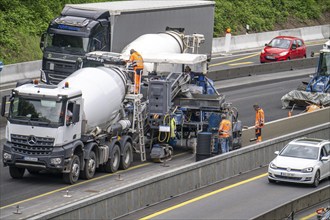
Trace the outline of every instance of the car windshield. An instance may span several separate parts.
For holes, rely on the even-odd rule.
[[[280,155],[282,156],[298,158],[307,159],[312,159],[314,160],[318,158],[318,151],[319,149],[317,147],[301,145],[291,144],[289,144],[281,151]]]
[[[267,46],[273,47],[276,48],[288,49],[290,46],[290,40],[284,39],[276,38],[272,40]]]

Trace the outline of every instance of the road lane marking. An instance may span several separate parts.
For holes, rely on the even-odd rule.
[[[230,66],[232,66],[245,65],[252,64],[254,62],[242,62],[240,63],[227,64]]]
[[[209,67],[217,66],[221,65],[235,62],[240,60],[247,59],[252,57],[259,56],[260,52],[256,53],[251,54],[253,55],[246,56],[239,58],[235,59],[222,62],[209,65]]]
[[[227,190],[244,184],[248,183],[253,181],[264,177],[268,175],[268,173],[264,173],[264,174],[259,175],[243,181],[230,185],[219,189],[192,199],[188,200],[184,202],[168,208],[152,214],[144,217],[139,220],[147,220],[165,213],[184,206],[189,204],[203,199],[216,194]]]
[[[4,206],[0,207],[0,210],[10,207],[15,206],[22,203],[34,200],[35,199],[39,198],[56,193],[57,192],[64,191],[70,188],[77,186],[82,185],[86,183],[93,182],[93,181],[102,179],[108,177],[125,172],[131,170],[132,170],[146,166],[155,163],[149,162],[132,167],[128,168],[128,169],[105,175],[93,178],[89,180],[83,180],[82,182],[71,185],[58,189],[36,196],[20,201]],[[185,152],[174,155],[173,157],[178,157],[183,155],[187,153]]]
[[[311,218],[316,216],[318,214],[315,212],[313,213],[308,215],[304,217],[300,218],[300,220],[306,220],[311,219]]]
[[[238,54],[225,55],[227,56],[223,55],[219,55],[221,56],[216,55],[212,56],[211,60],[212,58],[212,60],[217,59],[222,59],[228,57],[236,57],[244,55],[241,53],[236,53]],[[253,52],[248,52],[243,54],[246,55],[254,54],[256,53],[254,50]],[[261,51],[261,47],[260,49],[256,49],[259,51]]]

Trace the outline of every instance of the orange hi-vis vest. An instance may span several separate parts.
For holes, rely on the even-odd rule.
[[[132,62],[134,69],[134,70],[139,69],[143,69],[144,67],[143,63],[143,59],[141,55],[137,52],[135,50],[135,52],[131,54],[130,59],[131,63]]]
[[[264,113],[263,109],[259,108],[256,112],[255,125],[255,127],[259,128],[263,127],[265,122]]]
[[[228,119],[223,119],[220,124],[219,129],[219,137],[221,138],[225,138],[230,137],[231,123]]]

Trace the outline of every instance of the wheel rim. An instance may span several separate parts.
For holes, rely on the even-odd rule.
[[[114,167],[116,167],[119,162],[119,155],[117,151],[114,153],[113,166]]]
[[[94,159],[95,158],[91,158],[88,163],[88,169],[89,173],[93,173],[96,167],[96,163]]]
[[[79,169],[79,165],[76,161],[73,165],[72,170],[73,178],[77,178],[79,175],[79,171],[80,173]]]
[[[127,164],[129,163],[130,159],[130,151],[128,148],[125,153],[124,163]]]

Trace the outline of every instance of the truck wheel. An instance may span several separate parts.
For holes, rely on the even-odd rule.
[[[12,178],[17,179],[18,179],[22,178],[25,172],[25,168],[21,168],[10,166],[9,169],[10,174]]]
[[[104,168],[105,170],[105,172],[111,173],[115,173],[118,170],[120,162],[120,149],[118,145],[114,145],[114,146],[111,153],[110,158],[107,162]]]
[[[80,168],[80,161],[78,156],[76,155],[74,155],[72,159],[71,167],[70,168],[70,172],[68,173],[64,173],[63,176],[64,182],[69,184],[73,184],[77,182],[79,178]]]
[[[89,157],[89,158],[86,162],[84,169],[81,173],[81,177],[84,179],[89,179],[93,178],[96,170],[96,156],[94,151],[91,151]]]
[[[120,167],[121,169],[125,170],[130,167],[133,155],[132,146],[130,142],[126,142],[125,147],[124,145],[123,153],[122,151],[123,155],[121,156]]]

